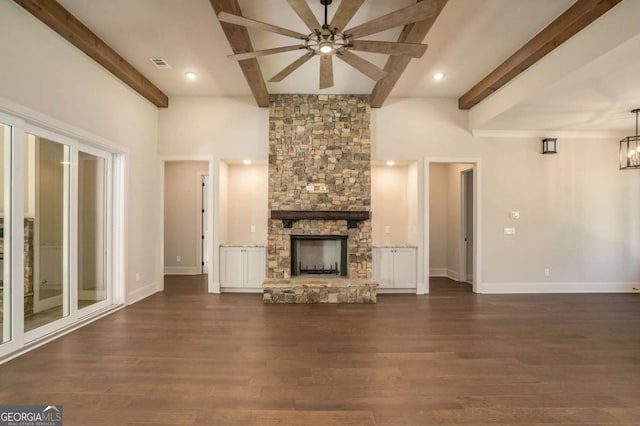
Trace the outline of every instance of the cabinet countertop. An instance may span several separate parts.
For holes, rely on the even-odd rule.
[[[413,245],[375,245],[371,247],[374,248],[417,248],[417,246]]]

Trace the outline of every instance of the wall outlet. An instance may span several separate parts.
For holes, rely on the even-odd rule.
[[[391,227],[389,226],[385,226],[384,228],[384,232],[386,233],[390,233],[391,231]]]
[[[256,227],[255,225],[251,225],[250,229],[251,233],[255,233],[256,231]]]
[[[138,271],[135,275],[135,281],[138,282],[140,281],[140,274]]]
[[[544,271],[544,273],[545,277],[549,277],[550,275],[550,270],[549,268],[545,268]]]
[[[512,235],[516,233],[516,229],[514,228],[504,228],[503,232],[504,232],[505,235]]]
[[[177,262],[181,262],[181,256],[177,256],[176,259]]]

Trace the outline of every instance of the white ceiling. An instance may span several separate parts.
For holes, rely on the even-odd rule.
[[[226,38],[208,0],[111,0],[107,1],[59,0],[61,4],[84,23],[169,96],[252,96],[236,62],[225,57],[232,53]],[[391,94],[391,97],[439,97],[458,98],[571,5],[575,0],[450,0],[423,42],[430,45],[422,59],[413,59]],[[640,85],[633,83],[640,73],[640,38],[629,37],[606,54],[577,69],[571,69],[541,90],[534,90],[516,103],[478,124],[477,128],[492,130],[524,130],[545,129],[574,130],[631,129],[633,124],[629,109],[640,106]],[[375,83],[341,61],[334,61],[334,87],[323,91],[318,90],[319,62],[314,58],[280,83],[268,83],[269,93],[370,93]],[[238,0],[244,16],[305,33],[309,30],[284,0]],[[367,0],[348,26],[357,25],[413,3],[416,0]],[[265,81],[300,56],[300,52],[289,52],[259,58]],[[255,50],[297,44],[293,39],[270,33],[250,30],[250,34]],[[173,67],[169,70],[157,70],[148,59],[153,56],[163,57]],[[628,8],[622,15],[636,12],[638,0],[626,0],[600,19],[620,8]],[[376,40],[397,40],[399,28],[367,37]],[[379,66],[384,66],[387,56],[357,52]],[[322,22],[323,9],[318,0],[308,0],[312,9]],[[185,71],[195,71],[199,77],[194,82],[184,79]],[[431,77],[437,71],[445,72],[446,78],[436,83]],[[329,8],[329,21],[341,1],[335,0]]]

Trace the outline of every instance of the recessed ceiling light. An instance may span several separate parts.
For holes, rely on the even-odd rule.
[[[389,166],[393,166],[395,165],[395,161],[391,160],[390,160],[386,162],[386,165]]]
[[[251,165],[252,163],[252,161],[250,160],[243,160],[243,164],[246,165]]]
[[[440,72],[436,72],[432,77],[435,81],[439,81],[443,79],[444,77],[444,73]]]
[[[191,80],[195,80],[197,78],[197,74],[194,72],[186,72],[185,75],[187,79]]]

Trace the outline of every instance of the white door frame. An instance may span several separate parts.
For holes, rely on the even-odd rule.
[[[460,186],[460,212],[461,228],[460,226],[461,233],[460,237],[462,250],[461,251],[459,271],[460,271],[459,276],[461,282],[472,283],[473,281],[473,271],[471,271],[472,278],[471,282],[468,281],[467,258],[468,258],[467,253],[468,246],[467,235],[467,197],[466,193],[467,189],[467,183],[466,179],[468,174],[471,174],[472,179],[476,179],[473,173],[473,167],[460,172],[461,185]],[[471,200],[472,206],[473,204],[473,200]],[[473,243],[473,235],[471,239]],[[473,245],[472,247],[472,254],[473,252]]]
[[[430,252],[429,205],[430,192],[429,188],[430,166],[433,163],[464,163],[472,166],[474,173],[474,218],[473,222],[474,226],[473,235],[474,268],[473,275],[473,292],[477,292],[481,285],[481,261],[482,257],[481,244],[481,239],[482,231],[481,227],[482,197],[481,186],[482,176],[481,159],[476,157],[424,157],[424,164],[423,204],[424,208],[423,223],[424,229],[423,238],[423,271],[425,278],[425,289],[424,294],[429,294],[429,256]]]
[[[208,220],[209,206],[209,188],[211,184],[208,172],[206,173],[200,172],[199,177],[200,192],[199,201],[199,234],[204,237],[200,243],[199,260],[198,258],[201,273],[208,273],[209,269],[208,249],[209,247],[209,236],[211,225]],[[206,259],[203,255],[203,252],[207,253]],[[205,212],[200,211],[204,208]],[[205,190],[202,189],[203,186]]]
[[[160,156],[161,168],[161,185],[160,210],[161,214],[160,227],[160,254],[159,286],[158,291],[164,291],[164,229],[165,219],[164,215],[165,199],[165,167],[167,162],[181,162],[185,161],[202,162],[208,162],[208,172],[209,178],[207,220],[209,225],[208,252],[208,264],[207,285],[209,293],[220,293],[220,289],[219,280],[215,279],[218,274],[217,237],[218,232],[215,226],[214,217],[216,203],[218,190],[217,185],[217,179],[211,179],[214,174],[215,157],[203,155],[188,156],[180,155],[170,155],[166,156]]]

